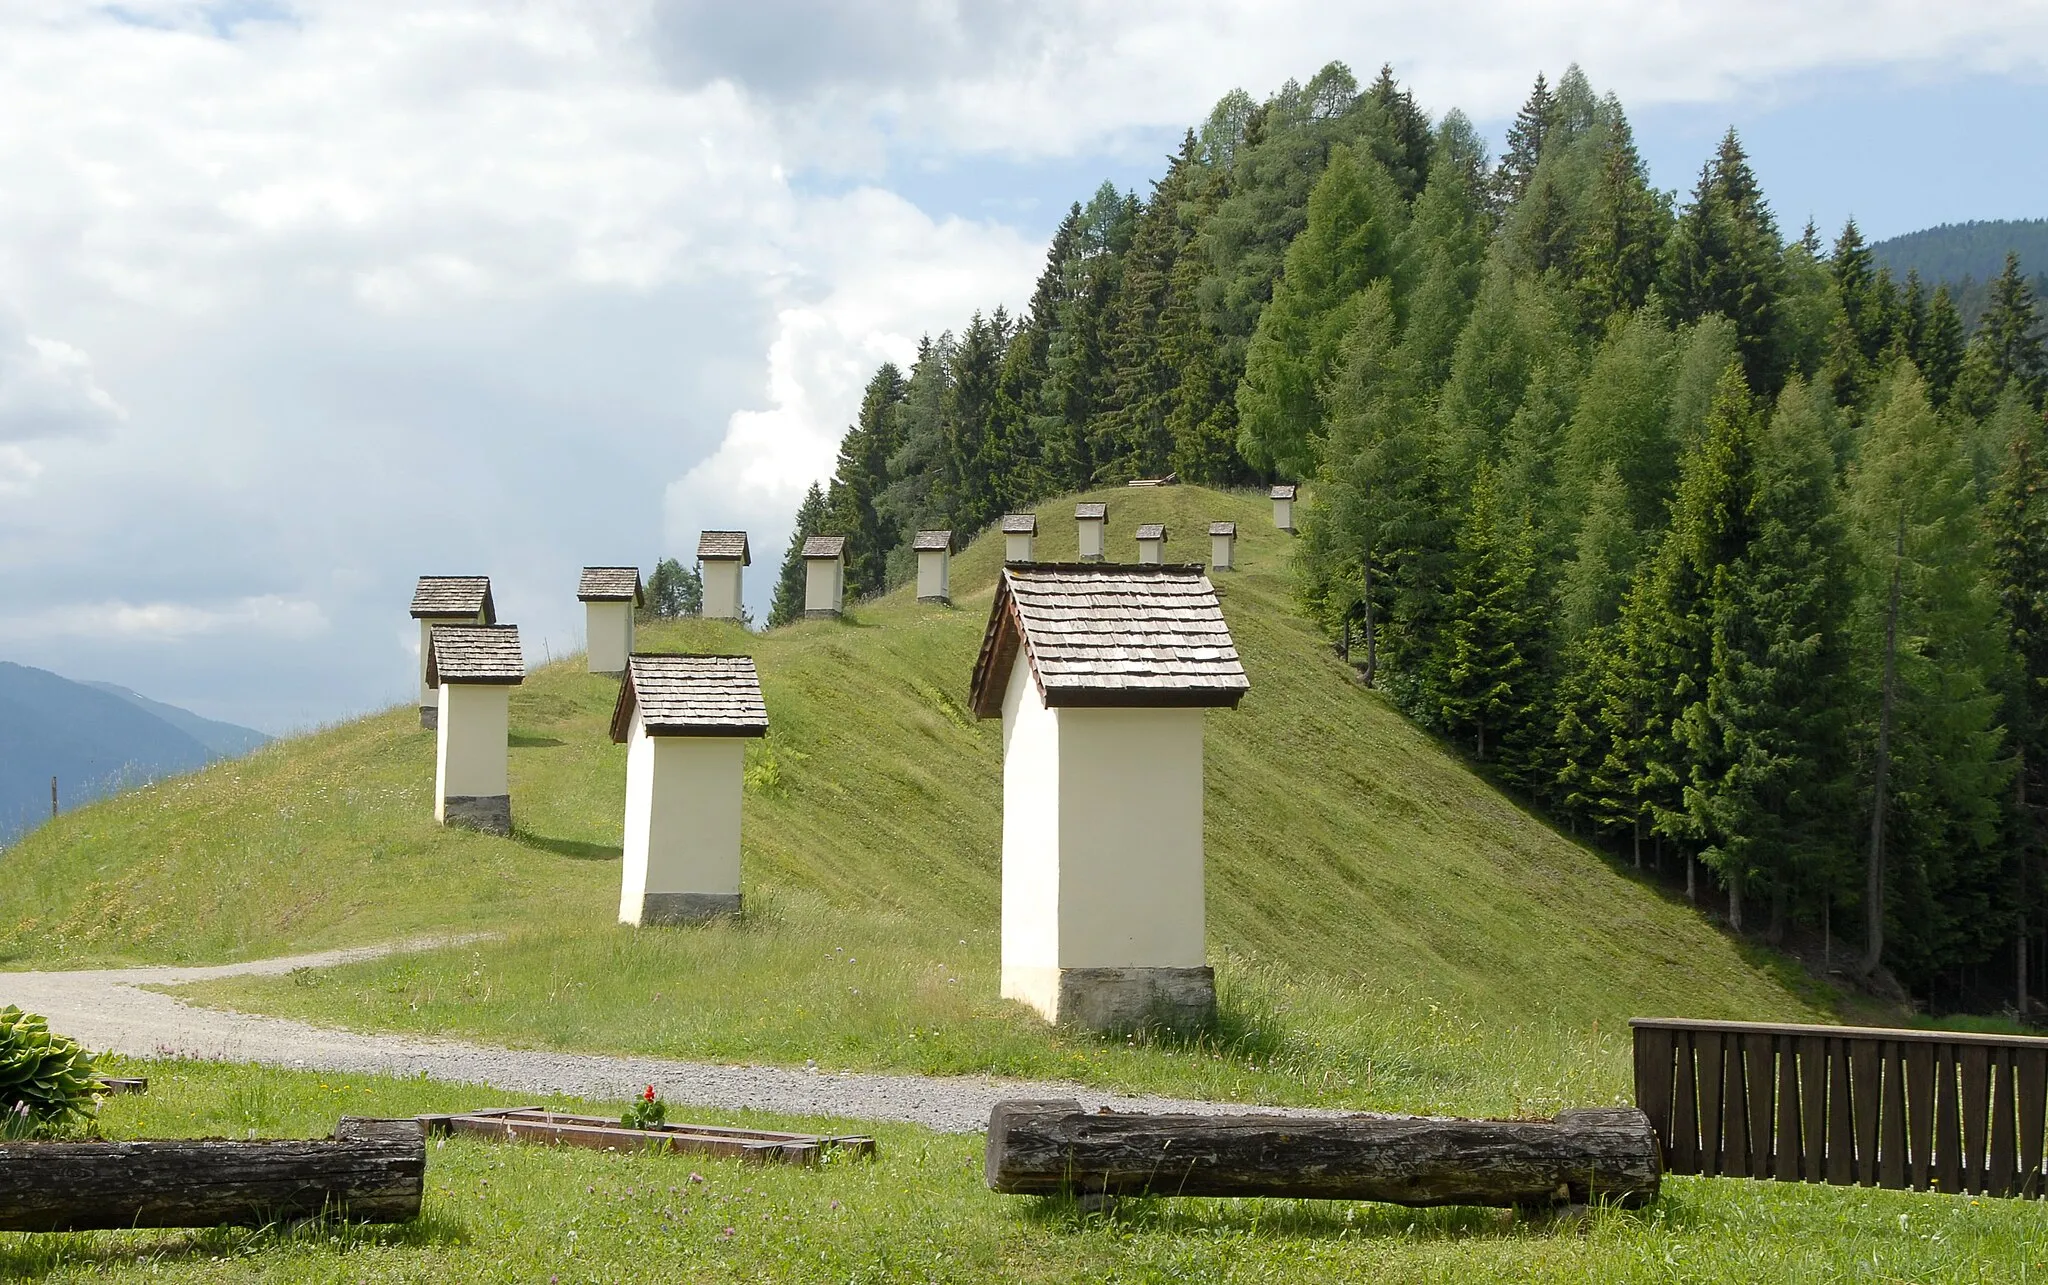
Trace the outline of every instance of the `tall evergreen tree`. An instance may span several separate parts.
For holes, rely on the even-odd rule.
[[[1546,138],[1556,119],[1556,101],[1543,74],[1539,72],[1530,93],[1511,124],[1506,137],[1506,148],[1493,175],[1491,192],[1495,211],[1504,211],[1522,198],[1540,160]]]
[[[1946,283],[1936,286],[1928,311],[1928,317],[1911,357],[1923,374],[1931,403],[1937,410],[1945,407],[1965,359],[1966,341],[1962,320]]]
[[[951,363],[951,378],[942,414],[945,449],[944,490],[939,499],[947,527],[972,531],[996,517],[1000,506],[999,474],[1007,462],[995,457],[989,448],[991,420],[997,404],[997,384],[1007,336],[1007,320],[999,309],[991,319],[974,313]]]
[[[2002,273],[1991,283],[1990,300],[1969,345],[1955,391],[1967,413],[1980,417],[1988,414],[2008,387],[2016,388],[2031,406],[2040,407],[2048,376],[2048,351],[2044,351],[2040,316],[2031,283],[2022,275],[2017,254],[2008,253]]]
[[[2017,1010],[2027,1014],[2032,963],[2028,943],[2043,927],[2041,908],[2048,897],[2048,772],[2048,438],[2038,417],[2016,420],[1989,511],[1993,570],[2010,638],[2011,663],[2008,673],[2005,717],[2016,759],[2013,792],[2007,827],[2007,843],[2016,864]]]
[[[813,482],[797,510],[795,525],[779,571],[767,626],[775,628],[803,618],[806,601],[806,567],[802,554],[803,546],[807,537],[824,534],[829,517],[822,488]]]
[[[1756,435],[1746,515],[1729,517],[1745,531],[1748,544],[1717,567],[1710,588],[1711,659],[1704,691],[1680,721],[1690,772],[1684,795],[1694,832],[1705,842],[1701,855],[1730,889],[1731,916],[1739,930],[1744,892],[1758,886],[1770,896],[1772,938],[1781,936],[1793,895],[1831,892],[1850,818],[1842,788],[1848,771],[1845,625],[1849,608],[1846,531],[1836,503],[1835,464],[1824,411],[1811,403],[1820,395],[1795,378],[1781,395],[1775,415]]]
[[[1669,243],[1664,274],[1664,296],[1677,321],[1691,323],[1716,312],[1732,321],[1748,384],[1762,395],[1774,395],[1788,368],[1782,331],[1783,250],[1775,223],[1734,129],[1728,130],[1714,158],[1705,167]]]
[[[1412,92],[1402,87],[1394,77],[1391,64],[1383,64],[1378,77],[1366,92],[1378,106],[1381,123],[1374,140],[1374,154],[1388,172],[1404,200],[1412,201],[1422,189],[1429,175],[1434,138],[1428,117],[1418,106]]]
[[[1631,313],[1645,303],[1656,281],[1659,257],[1667,232],[1668,216],[1648,181],[1647,173],[1634,143],[1632,130],[1618,102],[1609,102],[1610,126],[1601,153],[1599,174],[1592,192],[1586,231],[1576,250],[1574,292],[1581,328],[1597,334],[1614,316]]]
[[[1450,620],[1442,636],[1437,699],[1441,725],[1452,739],[1471,745],[1476,757],[1484,762],[1491,753],[1512,776],[1519,777],[1541,702],[1543,626],[1532,586],[1534,572],[1532,534],[1526,513],[1504,511],[1493,468],[1483,464],[1472,485],[1472,498],[1454,544]]]
[[[889,483],[888,461],[895,448],[895,414],[904,394],[904,378],[895,364],[884,362],[864,390],[858,421],[843,436],[833,478],[825,494],[831,527],[848,536],[847,590],[850,597],[875,592],[884,587],[888,552],[894,547],[896,533],[885,523],[877,502]]]

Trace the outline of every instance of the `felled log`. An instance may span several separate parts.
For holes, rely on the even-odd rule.
[[[406,1120],[407,1129],[344,1129],[338,1140],[225,1141],[33,1142],[0,1144],[0,1230],[38,1232],[157,1227],[255,1226],[320,1216],[370,1223],[403,1222],[419,1216],[427,1152],[418,1126]]]
[[[991,1190],[1013,1194],[1255,1196],[1379,1201],[1414,1206],[1463,1205],[1524,1206],[1601,1201],[1638,1206],[1658,1194],[1662,1156],[1647,1117],[1632,1108],[1564,1111],[1551,1121],[1510,1122],[1416,1117],[1090,1114],[1072,1101],[1006,1101],[991,1111],[984,1175]]]

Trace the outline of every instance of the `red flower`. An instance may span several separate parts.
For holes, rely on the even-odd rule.
[[[652,1102],[656,1100],[656,1092],[653,1086],[650,1084],[646,1086],[643,1096],[645,1101]]]

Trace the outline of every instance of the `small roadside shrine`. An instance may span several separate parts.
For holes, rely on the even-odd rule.
[[[972,705],[976,717],[1003,719],[1002,994],[1030,1005],[1054,1022],[1113,1030],[1162,1016],[1198,1026],[1214,1017],[1214,981],[1205,954],[1203,812],[1203,710],[1236,705],[1250,686],[1213,588],[1200,565],[1038,564],[1004,567],[973,676]]]
[[[1102,502],[1083,502],[1077,504],[1075,513],[1079,555],[1082,562],[1100,562],[1104,559],[1107,504]]]
[[[754,660],[747,656],[633,655],[617,700],[610,728],[613,741],[629,745],[620,922],[638,925],[692,922],[740,912],[740,854],[744,741],[767,735],[768,719]]]
[[[1005,514],[1001,520],[1001,530],[1004,538],[1006,562],[1019,561],[1032,561],[1034,554],[1036,517],[1034,513]]]
[[[950,530],[917,531],[912,545],[917,557],[917,597],[919,601],[950,604],[949,572],[952,534]]]
[[[1167,538],[1167,530],[1164,524],[1142,524],[1137,528],[1138,562],[1144,565],[1163,565],[1164,546]]]
[[[419,622],[420,636],[419,659],[420,700],[419,705],[420,727],[431,730],[437,726],[438,698],[429,677],[429,655],[432,630],[435,626],[461,624],[488,625],[495,623],[495,613],[488,576],[421,576],[418,580],[410,614]]]
[[[622,675],[632,648],[635,610],[644,602],[641,581],[637,567],[584,567],[581,572],[577,597],[586,607],[586,641],[589,672],[611,676]]]
[[[508,780],[509,702],[511,688],[523,682],[524,663],[516,625],[440,625],[431,630],[428,679],[438,695],[435,813],[437,821],[503,835],[512,831]]]
[[[741,618],[743,568],[750,565],[750,553],[746,531],[708,531],[701,532],[697,553],[703,585],[702,613],[705,618],[737,620]]]
[[[1277,484],[1271,487],[1270,496],[1273,503],[1274,525],[1279,529],[1291,533],[1295,531],[1293,509],[1298,489],[1296,484]]]
[[[806,573],[805,618],[836,618],[842,614],[844,587],[844,554],[846,537],[837,535],[819,535],[806,537],[802,550]]]
[[[1209,529],[1211,544],[1211,569],[1222,570],[1234,570],[1234,549],[1236,530],[1234,522],[1211,522]]]

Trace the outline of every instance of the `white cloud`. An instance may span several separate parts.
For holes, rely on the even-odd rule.
[[[0,637],[18,640],[108,638],[148,642],[177,641],[232,632],[261,640],[313,638],[327,631],[330,624],[318,603],[269,595],[210,605],[160,601],[136,603],[116,600],[50,606],[19,615],[0,615]]]
[[[15,326],[0,324],[0,442],[90,434],[127,419],[127,411],[95,380],[92,361],[83,350],[60,340],[31,334]],[[32,476],[33,461],[16,449],[12,456],[15,472]]]

